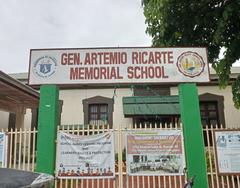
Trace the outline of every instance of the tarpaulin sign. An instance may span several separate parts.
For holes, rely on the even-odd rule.
[[[7,137],[6,133],[0,132],[0,167],[6,167],[7,159]]]
[[[113,131],[106,132],[101,134],[84,136],[65,133],[60,131],[58,135],[57,154],[57,162],[56,167],[57,171],[57,175],[60,179],[61,177],[68,178],[80,178],[84,179],[91,178],[91,179],[96,178],[109,178],[114,177],[115,173],[115,169],[114,164],[115,164],[114,155],[114,144]]]
[[[216,147],[215,145],[217,156],[217,165],[218,173],[222,175],[230,174],[235,175],[233,174],[239,175],[240,173],[240,130],[225,130],[223,131],[215,131],[215,141]]]
[[[185,166],[184,153],[183,145],[182,132],[178,130],[161,130],[159,131],[131,131],[127,132],[126,136],[127,146],[127,173],[130,175],[148,175],[146,176],[153,175],[183,175],[183,170]]]

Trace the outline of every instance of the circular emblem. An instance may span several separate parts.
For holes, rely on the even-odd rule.
[[[203,71],[204,70],[205,64],[202,58],[198,53],[189,51],[190,52],[185,52],[180,55],[177,60],[177,66],[179,71],[184,75],[192,78],[200,75]]]
[[[43,56],[37,59],[35,63],[34,62],[33,70],[36,75],[40,77],[45,78],[49,77],[55,73],[57,64],[56,62],[57,62],[55,58],[45,55],[47,56]]]

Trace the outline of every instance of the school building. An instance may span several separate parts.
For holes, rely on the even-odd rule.
[[[122,127],[135,124],[145,126],[149,126],[149,124],[165,124],[176,123],[180,121],[179,109],[178,92],[177,84],[157,84],[159,83],[147,84],[144,83],[140,84],[102,84],[99,82],[98,84],[82,85],[66,85],[60,86],[59,99],[59,121],[61,125],[88,124],[99,125],[104,124],[108,124],[112,127]],[[4,129],[17,128],[29,128],[37,126],[37,120],[39,96],[39,87],[32,88],[27,85],[28,81],[28,73],[19,73],[7,75],[1,71],[1,89],[0,106],[1,110],[0,117],[1,122],[0,127]],[[233,67],[230,77],[230,84],[224,89],[220,89],[218,85],[218,78],[214,70],[210,68],[210,82],[197,84],[199,96],[202,124],[229,127],[236,126],[240,120],[239,111],[235,108],[232,100],[231,85],[232,81],[240,74],[240,67]]]

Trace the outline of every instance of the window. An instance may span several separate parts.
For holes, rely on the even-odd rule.
[[[201,102],[200,104],[200,108],[202,124],[203,126],[208,125],[214,125],[212,126],[216,127],[220,124],[219,122],[219,118],[217,106],[217,102],[215,101],[211,101],[213,102]]]
[[[113,122],[113,99],[100,96],[96,96],[91,98],[85,99],[83,100],[83,104],[84,120],[84,124],[87,125],[88,124],[100,126],[101,125],[106,125],[108,124],[110,128],[112,128]]]
[[[108,123],[108,105],[106,104],[90,104],[89,107],[89,113],[88,120],[88,124],[95,125],[107,125]]]
[[[211,125],[214,127],[218,127],[219,126],[219,122],[217,106],[217,102],[215,101],[211,101],[207,102],[200,102],[200,108],[201,118],[202,124],[204,128]],[[213,144],[212,136],[212,132],[213,131],[209,130],[210,131],[204,130],[203,134],[204,136],[204,140],[205,146],[212,146]]]
[[[225,126],[224,107],[224,97],[222,96],[212,94],[208,93],[206,93],[199,96],[200,102],[200,108],[202,123],[203,126],[207,125],[211,125],[218,127],[222,124],[224,128]]]
[[[207,93],[204,94],[199,96],[200,100],[200,109],[201,117],[203,128],[205,128],[205,126],[209,126],[211,125],[215,128],[217,128],[221,126],[221,125],[225,126],[224,109],[224,104],[223,102],[224,98],[225,97],[208,93]],[[204,130],[203,134],[204,136],[204,140],[205,146],[211,146],[213,145],[213,141],[212,138],[213,138],[211,130]],[[209,139],[206,138],[208,137]]]

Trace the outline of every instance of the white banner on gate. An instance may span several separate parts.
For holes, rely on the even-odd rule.
[[[104,48],[98,49],[94,48],[86,49],[33,49],[30,53],[29,78],[29,85],[54,84],[90,84],[107,83],[111,84],[122,83],[168,83],[172,82],[176,83],[185,82],[209,82],[209,71],[206,48],[194,47],[184,47],[180,48]]]
[[[183,138],[181,130],[156,130],[152,131],[128,131],[126,135],[127,147],[126,151],[127,165],[127,173],[133,176],[140,175],[144,176],[155,175],[183,175],[183,170],[185,167],[185,161],[183,143]]]
[[[60,178],[76,178],[82,179],[107,178],[111,178],[115,176],[115,171],[114,146],[114,141],[113,130],[108,132],[96,135],[83,136],[70,134],[61,131],[58,133],[57,154],[57,160],[56,164],[57,176]]]
[[[6,133],[2,132],[0,132],[0,168],[2,167],[6,167],[7,165],[7,137]]]
[[[222,130],[218,131],[215,131],[215,145],[217,156],[217,166],[218,172],[222,175],[231,174],[235,174],[239,175],[240,173],[240,130]]]

